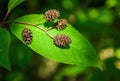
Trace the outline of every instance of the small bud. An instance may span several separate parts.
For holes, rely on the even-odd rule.
[[[60,46],[58,47],[63,47],[69,45],[71,43],[71,39],[67,36],[64,34],[57,34],[53,39],[55,45]]]
[[[67,20],[65,19],[60,19],[57,23],[56,27],[57,27],[58,30],[61,30],[65,28],[67,24]]]
[[[32,40],[32,33],[29,29],[25,28],[22,32],[22,35],[23,39],[26,44],[31,44]]]
[[[52,9],[45,12],[45,18],[49,21],[53,21],[53,20],[58,18],[60,15],[59,11],[54,9]]]

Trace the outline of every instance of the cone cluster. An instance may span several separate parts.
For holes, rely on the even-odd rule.
[[[54,44],[59,47],[64,47],[69,45],[72,41],[70,37],[64,34],[57,34],[56,36],[52,37]],[[53,20],[58,18],[60,15],[59,11],[54,9],[52,9],[45,12],[45,14],[44,18],[45,18],[49,21],[53,21]],[[22,36],[25,43],[27,44],[31,44],[33,36],[32,35],[32,31],[31,33],[30,29],[26,28],[22,31]],[[57,30],[61,30],[65,28],[67,25],[67,20],[65,19],[57,19],[59,20],[55,23],[56,27]]]
[[[54,21],[52,20],[57,19],[59,20],[55,23],[55,26],[57,30],[64,30],[62,29],[66,28],[67,24],[67,20],[65,19],[58,19],[60,17],[60,12],[58,10],[52,9],[45,12],[45,18],[49,21]],[[70,36],[69,38],[67,35],[63,34],[57,34],[57,35],[53,37],[53,41],[55,45],[60,47],[64,47],[70,44],[71,42]]]
[[[60,17],[60,12],[58,10],[52,9],[45,12],[45,18],[49,21],[54,21],[52,20],[56,19]],[[61,30],[65,28],[67,25],[67,20],[65,19],[59,19],[56,24],[56,26],[57,30]]]

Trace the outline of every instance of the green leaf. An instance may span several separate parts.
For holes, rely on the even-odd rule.
[[[25,0],[9,0],[8,7],[8,12],[9,12],[18,5],[24,1]]]
[[[9,70],[11,69],[9,62],[8,55],[9,48],[10,42],[10,36],[8,31],[2,28],[0,28],[0,44],[1,42],[0,47],[0,66],[1,66]]]
[[[100,63],[99,65],[98,59],[96,53],[94,49],[88,41],[89,40],[87,40],[76,30],[69,24],[67,26],[64,30],[60,31],[57,31],[55,28],[49,31],[48,33],[52,35],[53,36],[55,36],[57,34],[65,34],[71,38],[72,39],[72,43],[70,44],[70,48],[65,48],[67,49],[60,48],[55,45],[54,44],[52,39],[42,31],[39,29],[33,26],[21,24],[19,23],[13,23],[10,28],[11,28],[11,32],[15,35],[24,43],[26,43],[23,40],[22,36],[22,32],[26,26],[28,28],[32,31],[33,35],[33,39],[31,44],[30,45],[26,45],[36,52],[41,55],[47,58],[60,62],[68,64],[78,65],[89,66],[95,66],[100,68]],[[17,19],[17,21],[25,22],[29,23],[33,23],[33,24],[37,23],[39,21],[39,24],[40,24],[39,26],[45,29],[46,29],[44,20],[42,21],[40,21],[38,20],[42,19],[43,17],[43,15],[33,14],[31,15],[27,15]]]

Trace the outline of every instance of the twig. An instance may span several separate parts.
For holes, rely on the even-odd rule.
[[[41,30],[46,33],[49,37],[53,39],[54,37],[49,34],[48,31],[53,28],[51,27],[46,30],[42,28],[39,26],[37,25],[39,24],[34,24],[25,22],[17,21],[13,21],[16,23],[25,24],[26,25],[30,25],[35,27]]]
[[[6,20],[9,14],[9,11],[7,11],[6,15],[4,17],[3,21],[1,25],[4,26]]]
[[[24,24],[34,26],[38,28],[43,31],[45,30],[43,29],[39,26],[36,24],[29,23],[25,22],[17,21],[13,21],[17,23]]]
[[[52,27],[50,27],[46,30],[48,31],[52,29]]]
[[[51,38],[53,39],[54,37],[53,36],[49,34],[47,30],[43,31]]]

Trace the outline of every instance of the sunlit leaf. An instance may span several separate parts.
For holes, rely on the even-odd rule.
[[[30,45],[26,45],[36,52],[41,55],[47,58],[60,62],[69,64],[85,66],[93,66],[100,67],[96,53],[94,49],[88,41],[76,30],[69,24],[67,26],[64,30],[60,31],[57,31],[54,27],[54,29],[48,31],[49,34],[53,36],[55,36],[57,34],[65,34],[71,38],[72,39],[72,43],[71,43],[69,48],[62,48],[58,47],[53,43],[53,39],[50,38],[46,33],[39,29],[33,26],[23,24],[19,23],[13,23],[10,28],[11,28],[11,32],[16,36],[24,43],[22,36],[22,32],[24,29],[26,27],[31,30],[31,31],[33,34],[33,39],[31,44]],[[32,23],[34,24],[39,22],[40,25],[39,26],[45,29],[46,29],[44,20],[42,21],[38,21],[43,18],[43,15],[33,14],[31,15],[27,15],[17,19],[16,21],[26,22],[28,23]]]

